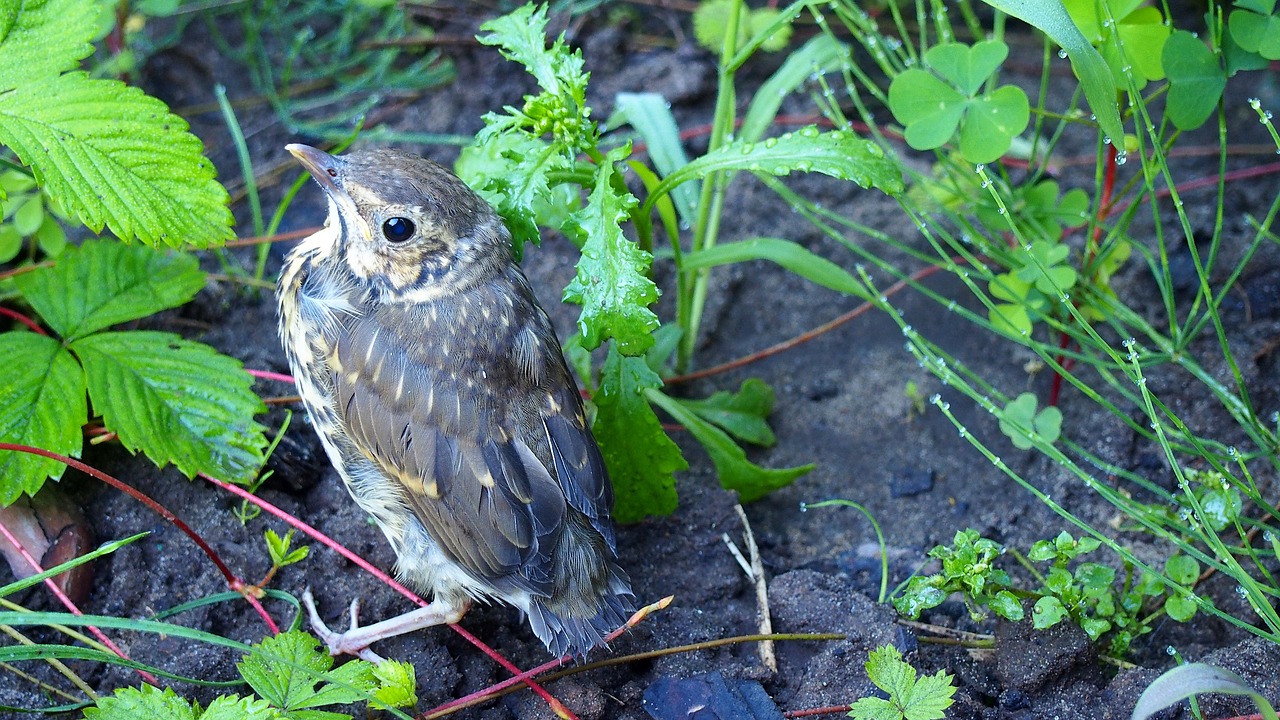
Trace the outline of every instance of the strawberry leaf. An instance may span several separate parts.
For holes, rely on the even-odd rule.
[[[83,442],[81,428],[87,417],[84,372],[71,354],[56,339],[28,332],[7,332],[0,335],[0,356],[11,364],[9,371],[0,376],[0,441],[33,446],[78,458]],[[0,505],[9,505],[23,493],[34,494],[48,478],[60,478],[66,466],[56,461],[27,453],[0,451]]]
[[[160,467],[170,462],[189,477],[200,471],[232,482],[250,482],[263,462],[264,428],[253,420],[253,415],[267,411],[260,399],[251,391],[252,377],[244,372],[239,361],[218,353],[208,346],[167,333],[147,331],[102,332],[73,341],[69,346],[84,366],[94,412],[102,416],[106,427],[117,434],[122,444],[132,452],[142,451]]]
[[[46,323],[68,342],[110,326],[148,316],[189,302],[206,282],[195,257],[169,252],[161,252],[142,246],[127,246],[114,241],[92,240],[77,248],[68,248],[56,264],[16,276],[14,281],[18,289]]]
[[[79,61],[93,52],[91,42],[96,32],[97,5],[80,0],[0,0],[0,93],[37,79],[74,69]]]

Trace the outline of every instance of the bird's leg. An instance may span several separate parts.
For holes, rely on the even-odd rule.
[[[351,604],[349,630],[340,633],[331,630],[318,614],[311,591],[307,588],[301,599],[309,614],[313,631],[326,645],[331,655],[351,654],[376,664],[382,662],[382,658],[367,647],[374,642],[432,626],[457,623],[471,606],[469,601],[459,606],[437,602],[362,628],[358,622],[359,599],[354,599]]]

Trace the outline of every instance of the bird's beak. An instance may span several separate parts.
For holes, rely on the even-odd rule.
[[[286,144],[286,149],[302,164],[327,194],[344,193],[337,181],[345,161],[316,148],[303,144]]]

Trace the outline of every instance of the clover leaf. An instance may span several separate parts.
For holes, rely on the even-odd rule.
[[[1059,438],[1061,430],[1062,412],[1056,407],[1047,407],[1037,412],[1037,400],[1034,394],[1028,392],[1020,395],[1007,405],[1001,416],[999,424],[1002,433],[1009,437],[1015,446],[1020,449],[1030,449],[1033,445],[1031,438],[1032,432],[1051,445]]]
[[[1126,75],[1130,73],[1139,90],[1149,81],[1163,79],[1166,75],[1161,60],[1163,47],[1171,31],[1156,7],[1140,7],[1145,0],[1113,0],[1109,4],[1109,17],[1099,16],[1100,5],[1094,0],[1063,0],[1068,12],[1083,34],[1099,51],[1109,66],[1118,85],[1122,88],[1127,87]],[[1118,46],[1123,46],[1123,58]]]
[[[984,163],[996,160],[1008,150],[1013,138],[1025,129],[1029,121],[1029,104],[1025,93],[1015,86],[1006,85],[981,93],[983,86],[1008,55],[1008,48],[1003,42],[990,40],[969,46],[958,43],[945,43],[932,48],[924,55],[924,63],[930,70],[911,68],[896,77],[890,87],[889,104],[895,118],[905,126],[907,144],[918,150],[935,149],[945,144],[960,130],[959,151],[969,162]]]
[[[1189,32],[1177,30],[1165,43],[1162,59],[1169,83],[1169,91],[1166,101],[1166,115],[1176,128],[1183,130],[1192,130],[1203,125],[1219,102],[1226,84],[1226,74],[1215,55],[1204,43]]]
[[[1274,13],[1277,0],[1239,0],[1229,17],[1229,31],[1232,37],[1240,47],[1250,52],[1255,52],[1269,60],[1280,60],[1280,15]]]

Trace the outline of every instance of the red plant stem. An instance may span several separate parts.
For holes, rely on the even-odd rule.
[[[756,352],[716,366],[666,379],[665,383],[669,385],[691,381],[729,371],[783,352],[826,333],[866,313],[874,307],[872,303],[866,302],[824,324],[789,339]],[[887,299],[906,287],[909,281],[920,281],[941,270],[941,265],[930,265],[913,273],[908,280],[899,280],[887,289],[883,294]],[[950,259],[955,263],[966,263],[963,257],[957,256]]]
[[[256,378],[276,381],[289,384],[295,384],[295,379],[290,375],[268,371],[249,369],[246,368],[245,371]]]
[[[7,317],[26,326],[31,330],[41,335],[47,335],[48,333],[29,317],[12,309],[0,307],[0,316]]]
[[[425,607],[429,604],[415,593],[352,551],[313,527],[269,502],[239,487],[201,473],[200,477],[230,493],[252,503],[338,553],[417,605]],[[518,677],[527,674],[456,623],[448,626],[500,665]],[[577,717],[539,685],[529,680],[525,680],[532,690],[546,701],[559,716],[565,718]],[[558,666],[561,661],[557,660],[551,666]]]
[[[257,599],[248,596],[245,591],[247,585],[231,571],[217,554],[199,534],[165,507],[135,488],[104,472],[75,459],[35,447],[17,444],[0,442],[0,449],[37,455],[52,459],[88,475],[134,498],[168,521],[185,534],[202,550],[223,575],[230,587],[243,595],[258,612],[273,634],[279,632],[278,627]]]
[[[269,236],[260,236],[234,240],[226,243],[223,247],[228,248],[233,248],[260,245],[286,241],[303,238],[315,233],[321,229],[319,226],[315,226]]]
[[[1086,266],[1094,260],[1103,234],[1103,223],[1112,211],[1112,201],[1117,171],[1117,159],[1118,153],[1117,144],[1122,139],[1117,139],[1107,145],[1106,164],[1102,194],[1098,207],[1094,231],[1086,250]],[[1052,382],[1048,405],[1054,407],[1058,406],[1064,377],[1062,372],[1055,372]],[[1067,361],[1064,352],[1056,356],[1054,363],[1065,371],[1069,370],[1072,363]],[[1070,336],[1063,330],[1060,335],[1058,346],[1061,351],[1067,350],[1071,344]]]
[[[0,522],[0,532],[9,543],[18,549],[20,553],[37,574],[45,570],[39,563],[4,524]],[[65,594],[52,577],[44,579],[44,583],[70,613],[78,617],[84,615],[71,599]],[[129,660],[128,656],[96,626],[88,625],[87,629],[102,643],[121,659]],[[144,670],[135,670],[147,683],[158,686],[159,682],[155,676]]]

